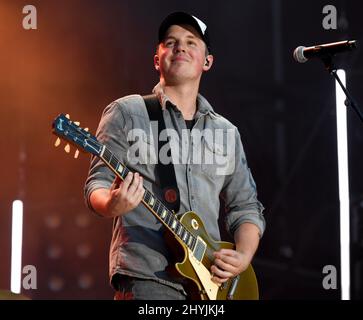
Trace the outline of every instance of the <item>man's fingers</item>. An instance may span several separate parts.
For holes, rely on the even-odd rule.
[[[211,271],[213,275],[221,279],[227,279],[231,277],[233,277],[233,273],[228,271],[223,270],[214,265],[211,266]]]
[[[120,178],[116,177],[111,187],[111,195],[113,203],[113,210],[119,212],[128,212],[132,210],[138,206],[143,198],[145,190],[143,186],[143,179],[139,173],[135,173],[129,172],[123,182]]]
[[[238,255],[236,251],[228,249],[222,249],[214,253],[215,259],[218,259],[227,264],[237,267],[239,264],[240,263]]]
[[[211,280],[216,283],[219,284],[221,284],[227,281],[230,278],[225,278],[217,276],[212,270],[211,276]],[[213,271],[213,268],[212,269]]]
[[[126,195],[127,192],[130,184],[132,180],[133,176],[133,175],[130,171],[121,185],[121,190],[122,194]]]
[[[137,195],[138,194],[136,202],[138,203],[136,204],[139,204],[143,198],[145,190],[144,189],[142,185],[139,189],[138,187]]]
[[[120,177],[116,176],[112,184],[111,189],[112,190],[118,189],[119,188],[122,181]]]
[[[139,204],[143,197],[145,191],[143,187],[143,178],[141,177],[139,177],[139,181],[137,187],[135,191],[131,196],[130,194],[130,202],[134,202],[137,206]]]
[[[220,255],[228,256],[232,256],[232,257],[236,255],[236,251],[235,250],[222,248],[223,249],[219,249],[221,250],[215,252],[215,254]]]
[[[136,191],[139,196],[141,196],[141,200],[144,194],[145,190],[143,186],[143,177],[140,176],[139,184],[138,187]]]
[[[220,261],[222,263],[236,267],[239,265],[239,260],[235,257],[223,255],[216,255],[215,261]],[[221,267],[224,269],[223,265],[221,263]]]
[[[214,260],[214,264],[220,269],[225,271],[234,272],[236,267],[236,266],[227,262],[227,263],[222,260],[217,258],[217,259]]]
[[[133,175],[133,179],[127,191],[128,191],[128,197],[134,197],[134,196],[139,184],[140,176],[138,173],[136,173]]]
[[[213,276],[211,280],[216,283],[219,284],[221,284],[227,281],[229,279],[227,278],[220,278],[216,276]]]

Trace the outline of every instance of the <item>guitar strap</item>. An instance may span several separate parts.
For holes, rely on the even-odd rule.
[[[176,180],[175,169],[173,163],[163,164],[160,160],[160,151],[163,146],[170,143],[167,141],[159,141],[160,133],[166,128],[165,123],[163,116],[162,108],[156,95],[143,96],[143,97],[149,117],[150,121],[158,121],[158,130],[157,137],[158,141],[157,160],[156,170],[157,170],[160,181],[160,187],[163,199],[165,204],[169,209],[174,211],[175,213],[178,212],[180,205],[180,195]],[[166,150],[172,150],[166,147],[165,151]]]

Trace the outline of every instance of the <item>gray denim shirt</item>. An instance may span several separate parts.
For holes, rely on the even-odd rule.
[[[262,213],[264,208],[257,198],[256,187],[248,166],[238,130],[234,125],[214,111],[206,99],[199,94],[197,100],[196,122],[192,130],[187,130],[182,114],[170,101],[162,101],[164,121],[167,129],[172,131],[171,147],[181,150],[184,146],[183,152],[171,152],[178,186],[180,193],[180,207],[178,215],[188,211],[195,211],[204,222],[207,231],[213,239],[220,240],[218,221],[220,209],[220,195],[224,200],[226,205],[225,224],[228,232],[232,235],[243,222],[253,223],[259,228],[261,237],[265,228],[265,221]],[[182,286],[176,278],[172,278],[166,269],[175,263],[165,240],[164,226],[141,204],[132,211],[114,219],[112,239],[110,249],[110,279],[116,274],[123,274],[158,281],[182,290]],[[144,178],[144,186],[151,191],[159,181],[154,164],[150,164],[150,150],[158,150],[150,126],[150,122],[143,98],[139,95],[131,95],[116,100],[105,108],[96,135],[98,140],[109,148],[130,170],[139,172]],[[90,209],[89,195],[98,188],[110,188],[114,179],[114,174],[100,159],[92,157],[89,174],[85,186],[85,199]],[[138,153],[130,152],[135,142],[129,140],[133,133],[146,132],[138,142]]]

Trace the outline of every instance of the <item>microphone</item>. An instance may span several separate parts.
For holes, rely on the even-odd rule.
[[[347,51],[351,51],[357,47],[357,40],[348,40],[332,43],[324,44],[308,47],[300,46],[295,49],[293,53],[293,56],[296,61],[300,63],[304,63],[310,59],[316,57],[320,57],[331,56],[335,54]]]

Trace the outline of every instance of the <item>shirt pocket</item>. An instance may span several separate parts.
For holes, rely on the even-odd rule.
[[[226,143],[220,143],[212,141],[203,138],[201,145],[201,168],[202,172],[210,178],[214,180],[222,179],[226,174],[228,167],[229,167],[230,159]]]

